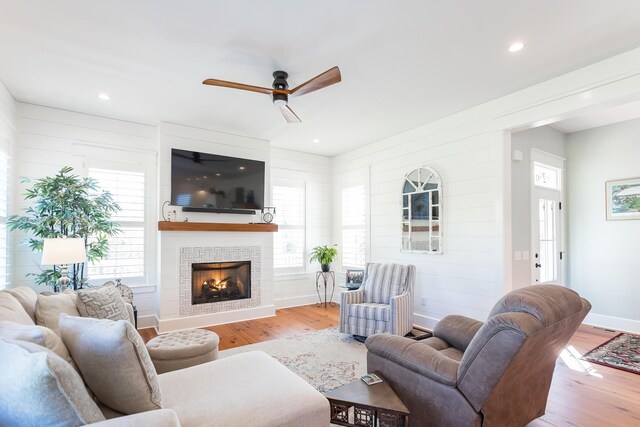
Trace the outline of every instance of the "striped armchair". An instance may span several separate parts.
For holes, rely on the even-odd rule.
[[[343,292],[341,296],[340,315],[340,332],[364,337],[383,332],[404,336],[412,330],[413,300],[413,290],[415,278],[415,265],[409,265],[368,263],[365,269],[362,286],[358,290]]]

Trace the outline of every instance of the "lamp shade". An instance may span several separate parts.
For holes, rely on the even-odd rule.
[[[84,239],[80,238],[52,238],[48,239],[44,239],[44,243],[42,256],[41,265],[49,265],[72,264],[84,262],[86,261],[86,252]]]

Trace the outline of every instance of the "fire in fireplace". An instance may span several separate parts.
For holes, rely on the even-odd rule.
[[[192,263],[192,304],[199,304],[219,302],[242,299],[246,299],[251,297],[251,261],[238,261],[231,262]]]

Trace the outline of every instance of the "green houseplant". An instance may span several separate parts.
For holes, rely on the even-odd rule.
[[[45,238],[75,237],[84,239],[88,262],[99,261],[107,256],[109,248],[108,237],[117,235],[120,230],[119,225],[110,219],[113,214],[121,210],[109,192],[101,190],[96,180],[91,178],[82,178],[72,173],[73,167],[63,167],[55,176],[34,180],[32,187],[24,193],[25,200],[33,200],[32,206],[26,208],[23,216],[13,215],[8,218],[7,223],[10,230],[19,230],[31,235],[23,243],[36,253],[42,251]],[[50,269],[45,269],[38,273],[29,273],[28,276],[35,276],[35,283],[53,286],[60,275],[60,269],[55,266]],[[82,288],[86,281],[85,263],[69,265],[69,276],[75,289]],[[23,178],[22,182],[31,183],[29,179]]]
[[[326,246],[318,246],[314,247],[310,255],[310,262],[317,261],[321,264],[321,268],[323,272],[328,272],[330,269],[330,263],[334,261],[337,255],[337,250],[334,244],[332,247],[324,245]]]

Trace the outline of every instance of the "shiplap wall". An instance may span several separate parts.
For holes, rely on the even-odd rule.
[[[330,245],[335,243],[332,236],[332,199],[331,195],[332,187],[331,159],[327,157],[279,149],[271,149],[272,180],[292,180],[305,182],[306,197],[305,216],[306,214],[305,272],[300,274],[274,275],[274,295],[276,307],[280,308],[313,303],[318,300],[315,285],[315,273],[318,269],[318,264],[309,264],[307,260],[312,248],[319,245]],[[274,221],[278,222],[277,212]]]
[[[334,158],[334,176],[346,176],[355,169],[369,169],[370,241],[370,262],[391,262],[417,265],[417,278],[415,292],[416,322],[429,326],[444,315],[456,313],[482,319],[494,303],[500,284],[501,270],[498,247],[500,243],[498,216],[496,212],[499,195],[500,147],[503,137],[499,131],[449,140],[431,136],[415,136],[403,142],[391,139]],[[401,251],[401,194],[405,174],[423,165],[431,166],[440,174],[443,181],[444,255],[415,254]],[[335,232],[339,233],[340,198],[336,198]]]
[[[157,193],[156,176],[156,127],[22,103],[18,103],[16,112],[18,133],[15,160],[16,194],[14,212],[20,214],[28,206],[21,194],[31,185],[22,183],[20,177],[36,179],[55,174],[64,166],[72,166],[78,174],[82,175],[85,161],[90,160],[144,164],[148,171],[148,206],[147,241],[150,257],[148,261],[149,269],[148,286],[134,287],[135,301],[141,318],[156,314],[155,287],[155,258],[156,254],[155,243]],[[29,273],[39,271],[40,256],[33,253],[26,247],[20,244],[26,236],[19,232],[13,232],[14,254],[13,277],[12,286],[31,286],[38,291],[44,291],[48,289],[34,285],[32,278],[25,276]]]

